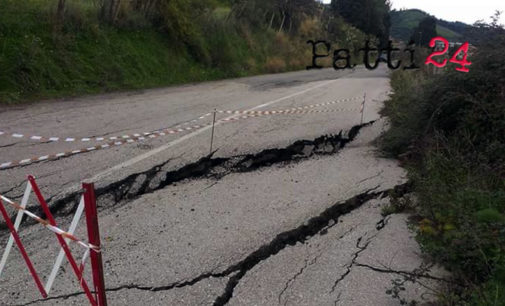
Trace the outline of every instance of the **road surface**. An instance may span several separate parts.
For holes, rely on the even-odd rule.
[[[321,70],[286,73],[135,92],[97,96],[0,108],[0,164],[6,166],[0,172],[0,194],[20,201],[28,174],[34,175],[62,227],[67,228],[83,180],[96,183],[108,299],[111,305],[149,304],[159,305],[397,305],[401,299],[419,301],[429,296],[442,282],[440,269],[424,268],[419,249],[407,227],[407,215],[381,216],[381,208],[389,204],[391,191],[400,194],[408,192],[404,170],[394,161],[378,157],[373,142],[388,125],[378,113],[390,89],[387,70],[382,68],[371,72],[359,67],[354,71]],[[0,279],[0,301],[8,305],[83,304],[86,300],[68,265],[60,273],[49,300],[42,301],[17,251],[12,253],[7,267]],[[21,235],[40,274],[47,277],[59,247],[52,234],[40,226],[25,222]],[[212,155],[209,156],[213,111],[217,110]],[[0,242],[4,246],[7,236],[2,223]],[[82,220],[76,236],[86,237]],[[68,155],[53,159],[58,152],[74,152]],[[72,251],[82,254],[82,248],[73,244]],[[29,207],[37,212],[36,202],[30,201]],[[366,103],[362,117],[361,110],[363,99]],[[96,147],[108,143],[108,148]]]

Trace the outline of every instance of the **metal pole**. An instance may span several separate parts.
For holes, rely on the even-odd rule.
[[[364,98],[361,109],[361,125],[363,124],[364,116],[364,111],[366,99],[366,93],[365,91]]]
[[[214,109],[213,116],[212,130],[211,135],[210,150],[209,155],[212,154],[213,144],[214,133],[215,127],[216,113],[216,109]]]
[[[97,213],[95,191],[93,183],[83,183],[83,189],[85,190],[84,197],[86,220],[89,243],[94,245],[100,248],[100,240],[99,227]],[[107,304],[105,290],[105,286],[102,259],[102,252],[96,252],[92,250],[90,256],[94,289],[97,295],[96,299],[99,306],[106,306]]]

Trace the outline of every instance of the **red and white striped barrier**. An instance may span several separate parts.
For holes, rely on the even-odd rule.
[[[6,266],[13,244],[16,243],[34,281],[43,298],[47,298],[58,273],[65,255],[74,272],[91,305],[106,306],[105,291],[97,216],[96,203],[93,184],[83,184],[84,194],[81,199],[68,231],[65,231],[58,227],[40,190],[32,176],[29,176],[24,195],[20,204],[0,195],[0,211],[11,234],[3,253],[0,263],[0,278]],[[19,237],[18,232],[23,215],[26,215],[54,233],[61,247],[51,272],[44,287]],[[48,220],[46,220],[34,214],[26,209],[30,195],[33,190],[41,207]],[[85,211],[88,231],[88,242],[78,238],[73,235],[84,210]],[[89,256],[91,260],[91,266],[95,295],[91,292],[86,281],[83,276],[85,262]],[[68,242],[74,242],[86,249],[79,265],[77,264],[68,246]],[[12,222],[3,204],[4,201],[11,206],[17,211],[17,215],[14,224]]]
[[[120,146],[125,144],[132,143],[136,142],[168,135],[176,134],[181,132],[195,130],[208,125],[207,123],[203,125],[199,125],[183,128],[174,129],[151,132],[144,135],[139,135],[112,141],[100,145],[68,151],[47,155],[39,156],[21,160],[6,162],[0,164],[0,170],[20,166],[22,166],[38,162],[49,160],[55,160],[60,158],[67,157],[83,153],[114,147]]]
[[[26,159],[6,162],[0,164],[0,170],[8,169],[14,167],[23,166],[49,160],[54,160],[79,154],[120,146],[126,144],[142,141],[148,139],[152,139],[164,136],[171,135],[187,131],[197,130],[211,124],[210,122],[205,124],[197,125],[184,128],[165,130],[146,133],[146,136],[134,136],[127,138],[109,142],[104,144],[68,151],[53,154],[34,157]],[[255,112],[246,112],[250,114],[248,115],[221,119],[216,122],[232,122],[249,118],[254,118],[272,115],[287,115],[291,114],[295,115],[320,113],[341,112],[349,111],[350,112],[358,111],[360,109],[343,108],[339,109],[331,109],[315,110],[311,109],[307,110],[290,109],[284,110],[278,110]]]
[[[133,143],[149,139],[157,138],[163,136],[176,134],[187,131],[197,130],[211,124],[212,123],[208,123],[184,127],[182,126],[199,121],[214,114],[213,112],[201,116],[196,119],[180,124],[174,128],[142,133],[141,135],[137,133],[128,135],[109,137],[107,143],[78,149],[24,159],[0,163],[0,170],[12,168],[50,160],[54,160],[79,154],[120,146],[126,144]],[[360,110],[355,108],[345,108],[316,110],[312,108],[337,104],[343,102],[354,101],[362,98],[350,98],[308,105],[301,107],[296,107],[285,109],[257,111],[232,111],[216,110],[215,114],[226,114],[243,115],[218,120],[217,122],[232,122],[244,119],[273,115],[294,115],[338,112],[352,112]],[[103,141],[103,137],[95,138],[81,138],[81,141]],[[76,141],[77,138],[66,138],[65,141],[69,142]],[[39,139],[40,136],[33,136],[29,138]],[[18,134],[19,138],[24,137],[24,135]],[[363,114],[363,105],[360,112]]]
[[[154,133],[160,132],[160,130],[157,131],[147,132],[127,134],[119,136],[101,137],[86,137],[82,138],[68,137],[48,137],[31,135],[26,135],[18,133],[11,133],[11,134],[1,131],[0,130],[0,135],[9,135],[13,138],[23,139],[24,138],[34,141],[47,142],[92,142],[113,141],[124,140],[126,139],[148,137]],[[201,119],[195,119],[178,125],[172,130],[176,131],[180,131],[183,126],[196,122]],[[169,131],[168,127],[161,130]],[[206,118],[202,116],[201,118]]]
[[[344,102],[348,102],[361,99],[362,98],[356,97],[354,98],[337,100],[328,102],[314,104],[297,107],[290,108],[282,110],[277,110],[255,111],[243,111],[237,110],[239,111],[225,110],[217,110],[216,113],[225,114],[261,114],[259,115],[266,114],[264,115],[272,114],[276,114],[289,113],[292,111],[303,111],[305,110],[323,106],[328,106]],[[203,116],[209,116],[213,113],[209,113]]]
[[[14,133],[10,133],[0,130],[0,136],[10,136],[11,138],[22,139],[26,139],[31,141],[46,142],[65,142],[69,143],[74,142],[91,142],[114,141],[133,138],[146,137],[156,132],[139,132],[117,136],[103,137],[68,137],[52,136],[28,135],[16,132]],[[362,99],[359,97],[354,97],[356,98],[343,99],[327,102],[314,104],[291,108],[286,110],[254,111],[226,110],[217,110],[216,113],[221,114],[266,114],[287,113],[292,110],[304,110],[322,106],[326,106]],[[212,115],[212,112],[203,115],[197,118],[177,125],[172,129],[177,130],[186,125],[194,124],[200,120]],[[161,130],[167,130],[170,128],[164,128]]]

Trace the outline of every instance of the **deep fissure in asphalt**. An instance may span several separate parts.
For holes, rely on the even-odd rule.
[[[259,263],[276,254],[288,246],[293,246],[298,243],[303,243],[318,233],[327,228],[330,223],[337,224],[340,217],[348,214],[370,200],[389,195],[392,192],[397,195],[407,194],[410,189],[410,184],[406,183],[384,191],[372,191],[379,187],[376,187],[342,202],[337,203],[328,208],[319,215],[310,219],[295,229],[284,232],[278,235],[269,243],[261,247],[237,264],[228,268],[223,272],[226,276],[237,271],[238,273],[230,278],[223,293],[215,300],[214,305],[218,306],[227,304],[232,297],[234,290],[244,275]]]
[[[284,148],[267,149],[254,154],[239,155],[225,158],[213,158],[213,154],[206,156],[195,162],[186,165],[176,170],[168,171],[163,168],[172,160],[168,160],[156,165],[145,171],[132,174],[123,179],[103,187],[97,188],[95,192],[99,210],[115,208],[141,196],[164,188],[172,184],[185,180],[206,177],[219,179],[228,174],[236,172],[248,172],[272,165],[299,161],[317,155],[329,155],[337,153],[356,138],[362,128],[373,124],[375,120],[370,122],[354,126],[346,133],[342,131],[335,135],[325,135],[312,140],[299,140]],[[72,215],[77,207],[81,196],[81,192],[74,192],[57,199],[47,199],[52,215],[59,216],[65,216]],[[39,206],[33,206],[27,208],[45,219],[44,213]],[[0,230],[5,237],[7,233],[5,223],[0,223]],[[27,225],[36,223],[25,216],[23,223]]]
[[[374,123],[371,122],[353,127],[345,137],[341,131],[338,135],[323,136],[311,141],[305,140],[298,141],[284,148],[264,150],[256,154],[241,155],[228,158],[214,158],[207,156],[196,162],[185,166],[175,171],[163,171],[163,168],[169,161],[153,167],[147,171],[131,175],[125,179],[97,190],[98,202],[106,201],[101,205],[102,209],[114,207],[124,202],[140,196],[163,188],[171,184],[188,179],[197,179],[203,177],[214,177],[218,179],[230,173],[255,171],[260,168],[276,164],[301,160],[316,155],[324,155],[333,154],[344,148],[346,144],[353,141],[363,127]],[[238,263],[232,265],[221,272],[207,271],[189,280],[180,281],[161,286],[145,286],[138,284],[127,284],[113,288],[107,288],[109,292],[132,289],[156,292],[191,286],[203,280],[211,278],[229,278],[223,292],[214,300],[214,305],[226,305],[233,296],[234,290],[244,276],[259,263],[278,253],[286,247],[305,242],[318,233],[323,235],[330,225],[338,227],[338,219],[360,207],[365,203],[373,199],[386,197],[391,193],[400,196],[409,192],[410,184],[406,183],[387,190],[376,190],[378,186],[344,201],[335,204],[325,210],[319,215],[308,220],[296,228],[279,234],[268,243],[261,246]],[[50,299],[63,299],[82,294],[81,292],[54,297]],[[73,197],[77,199],[79,194],[67,196],[67,201]],[[66,213],[62,208],[58,208],[57,213]],[[377,223],[378,231],[385,225]],[[58,204],[62,205],[64,199],[60,199]],[[24,305],[37,302],[33,301]]]
[[[232,265],[221,272],[205,272],[189,280],[177,282],[162,286],[145,286],[134,284],[129,284],[107,289],[109,292],[127,289],[132,289],[156,292],[191,286],[203,280],[213,277],[217,278],[230,277],[222,294],[215,299],[214,304],[216,306],[227,304],[233,296],[234,290],[244,276],[259,263],[277,254],[288,246],[293,246],[299,243],[304,243],[314,236],[328,228],[329,225],[338,226],[338,219],[343,216],[348,214],[362,206],[365,203],[373,199],[386,197],[392,194],[399,196],[409,193],[411,189],[411,183],[406,183],[387,190],[375,191],[378,186],[346,200],[339,202],[324,210],[321,214],[306,221],[297,227],[279,234],[269,242],[261,246],[238,263]],[[78,295],[84,294],[83,292],[51,297],[50,299],[63,299]],[[23,305],[29,305],[39,301],[37,300]]]

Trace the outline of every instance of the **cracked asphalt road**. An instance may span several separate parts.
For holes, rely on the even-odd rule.
[[[135,128],[148,130],[189,120],[216,107],[232,109],[247,109],[271,102],[265,109],[279,109],[359,96],[366,90],[369,103],[365,111],[365,121],[380,120],[361,128],[357,136],[340,150],[268,163],[250,171],[226,171],[231,157],[251,154],[252,163],[263,162],[283,151],[267,149],[283,148],[300,139],[314,139],[325,134],[337,134],[359,124],[359,113],[325,113],[313,115],[256,118],[218,126],[216,130],[216,152],[211,160],[197,163],[189,170],[183,167],[198,161],[208,153],[208,133],[188,134],[179,141],[171,138],[156,139],[145,143],[149,150],[162,148],[169,142],[177,143],[133,163],[127,161],[146,152],[143,146],[130,145],[0,172],[0,188],[14,197],[22,192],[24,175],[29,172],[38,176],[44,193],[62,197],[84,179],[98,175],[97,187],[104,189],[104,196],[99,198],[101,231],[107,292],[110,305],[278,305],[396,305],[401,303],[386,293],[397,279],[403,280],[400,298],[421,301],[433,295],[444,274],[433,266],[418,273],[423,264],[419,249],[407,227],[405,215],[394,215],[385,219],[379,213],[389,200],[387,192],[406,184],[405,171],[394,161],[377,157],[373,141],[387,126],[377,113],[389,89],[387,71],[358,71],[337,73],[333,71],[302,72],[218,82],[103,97],[105,104],[96,97],[0,110],[0,117],[11,129],[37,127],[38,134],[67,133],[78,130],[78,137],[131,131]],[[9,265],[0,281],[0,302],[7,305],[80,305],[86,301],[67,264],[60,273],[50,299],[41,301],[17,252],[13,252]],[[26,226],[20,234],[40,274],[47,276],[58,250],[53,236],[38,226]],[[2,158],[12,158],[24,152],[33,153],[65,149],[68,144],[14,145],[2,138]],[[128,177],[132,178],[127,192],[142,190],[133,197],[120,199],[109,188],[122,189]],[[58,220],[65,228],[69,218],[61,213]],[[359,101],[343,103],[345,107],[359,106]],[[212,174],[203,170],[207,162],[212,164]],[[82,226],[77,232],[77,237],[85,237]],[[166,173],[181,178],[170,181]],[[414,275],[423,274],[412,281],[407,280]],[[125,162],[124,164],[109,171],[110,167]],[[1,235],[0,243],[4,244],[6,235]],[[314,145],[308,142],[304,150]]]
[[[69,142],[41,143],[23,138],[19,139],[7,136],[13,133],[51,137],[78,138],[97,136],[116,136],[153,131],[165,127],[172,127],[215,110],[277,110],[343,99],[361,97],[367,92],[368,104],[365,110],[365,121],[376,120],[378,108],[388,89],[387,70],[383,69],[371,72],[359,67],[355,72],[349,71],[336,72],[332,69],[317,71],[305,71],[221,81],[119,94],[85,97],[67,100],[15,106],[11,107],[0,106],[0,130],[6,133],[0,137],[0,152],[0,163],[89,147],[102,142]],[[209,126],[204,129],[165,136],[139,143],[124,145],[107,149],[0,171],[0,191],[11,198],[20,198],[23,188],[11,189],[25,181],[28,174],[36,176],[41,187],[45,193],[57,198],[72,189],[79,189],[79,182],[87,179],[95,182],[100,186],[106,186],[133,173],[142,172],[156,164],[171,160],[167,169],[173,170],[195,161],[209,153],[211,131]],[[216,127],[214,145],[216,156],[229,156],[258,152],[265,149],[281,147],[300,139],[312,139],[324,134],[350,128],[361,121],[359,111],[336,112],[298,115],[281,115],[253,118],[222,124]],[[361,100],[354,100],[327,107],[328,109],[343,108],[359,108]],[[209,124],[212,117],[207,117],[198,124]],[[224,119],[226,115],[218,115],[218,119]]]

